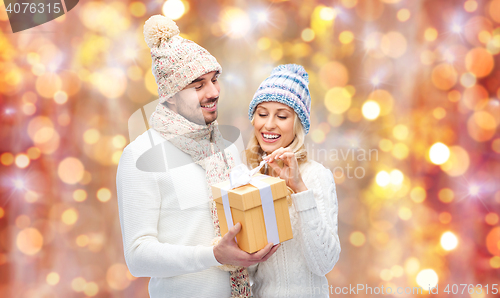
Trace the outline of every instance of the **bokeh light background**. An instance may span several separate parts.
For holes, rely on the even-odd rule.
[[[312,128],[307,140],[310,156],[334,171],[339,199],[339,232],[342,248],[340,260],[327,277],[333,287],[360,284],[397,287],[438,285],[441,294],[447,284],[483,285],[482,294],[463,294],[456,297],[491,297],[492,284],[500,284],[500,134],[500,0],[452,0],[228,1],[81,1],[69,14],[37,27],[13,35],[3,5],[0,9],[0,152],[1,197],[0,216],[0,297],[147,297],[147,279],[130,276],[124,261],[115,187],[116,168],[123,148],[129,143],[127,121],[133,112],[157,98],[149,51],[142,37],[143,24],[149,16],[163,12],[176,20],[183,35],[208,49],[223,65],[220,123],[238,126],[247,140],[251,130],[246,114],[249,101],[258,86],[276,64],[302,63],[309,73],[312,98]],[[483,293],[487,284],[490,294]]]

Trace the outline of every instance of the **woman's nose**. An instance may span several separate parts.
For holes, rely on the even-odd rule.
[[[269,116],[266,121],[265,124],[265,128],[266,130],[270,130],[274,128],[275,126],[275,122],[274,117]]]

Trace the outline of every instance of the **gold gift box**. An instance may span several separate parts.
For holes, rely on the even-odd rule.
[[[236,236],[238,246],[243,250],[249,253],[255,252],[263,248],[268,244],[267,235],[262,206],[259,189],[251,184],[247,184],[228,191],[228,199],[232,215],[233,224],[240,222],[242,226],[241,230]],[[259,180],[270,185],[273,198],[274,207],[280,243],[293,238],[287,200],[289,193],[285,181],[279,178],[269,176],[269,177]],[[228,181],[212,185],[212,193],[216,204],[221,234],[223,236],[228,232],[228,228],[222,200],[221,188],[225,188],[229,185]]]

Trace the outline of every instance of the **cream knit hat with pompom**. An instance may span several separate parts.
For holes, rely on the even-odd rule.
[[[213,71],[217,71],[221,72],[221,67],[215,58],[205,49],[192,41],[183,38],[178,35],[180,31],[175,22],[169,18],[161,15],[154,15],[145,22],[144,29],[144,35],[146,43],[151,50],[152,64],[152,71],[158,86],[158,92],[161,103],[174,95],[200,76]]]

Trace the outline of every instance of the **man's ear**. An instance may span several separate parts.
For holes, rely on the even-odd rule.
[[[166,100],[165,103],[172,105],[175,105],[176,103],[176,97],[175,95],[171,97]]]

